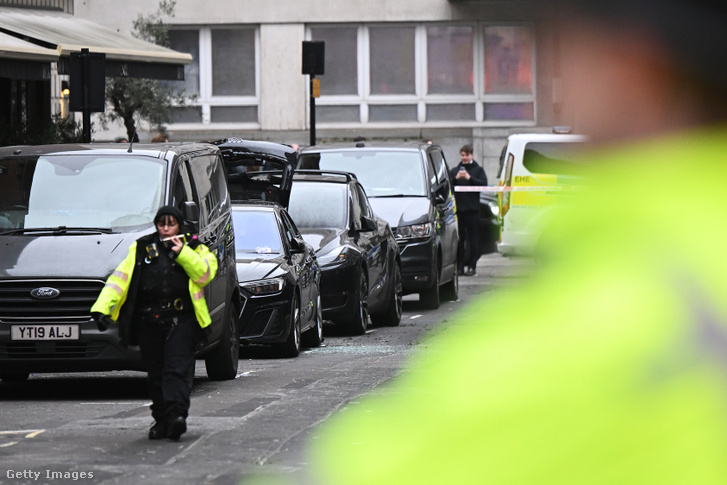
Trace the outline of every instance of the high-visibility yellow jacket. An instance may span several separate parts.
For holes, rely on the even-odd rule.
[[[205,298],[203,288],[216,276],[217,266],[217,259],[204,244],[199,244],[193,249],[188,245],[183,246],[175,261],[183,268],[189,277],[189,290],[195,314],[200,327],[204,328],[211,324],[211,320]],[[135,267],[142,263],[143,256],[137,251],[139,241],[135,241],[130,247],[127,256],[117,267],[108,279],[97,300],[92,307],[91,311],[110,315],[113,320],[118,320],[122,309],[128,298]]]
[[[374,395],[351,405],[319,430],[308,457],[318,485],[417,484],[580,485],[727,484],[727,139],[727,127],[648,140],[594,156],[589,187],[576,197],[568,216],[553,234],[548,260],[521,284],[485,294],[455,315],[397,379]]]

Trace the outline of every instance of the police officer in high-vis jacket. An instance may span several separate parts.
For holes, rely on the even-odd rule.
[[[127,256],[110,276],[91,310],[100,330],[104,330],[115,321],[120,324],[120,337],[130,343],[138,343],[148,375],[148,381],[152,402],[151,411],[155,422],[149,432],[149,439],[169,438],[176,441],[186,430],[186,421],[190,404],[191,383],[194,370],[194,350],[201,330],[209,325],[211,321],[204,295],[203,288],[216,274],[217,260],[207,247],[199,242],[196,237],[185,236],[182,230],[183,218],[181,212],[173,206],[165,206],[159,209],[154,220],[158,232],[144,236],[132,243]]]
[[[722,485],[727,484],[727,273],[725,209],[727,201],[727,2],[710,0],[538,0],[555,26],[560,53],[558,74],[563,80],[563,114],[572,109],[575,132],[589,135],[588,152],[579,154],[579,186],[563,198],[563,211],[549,226],[544,255],[532,277],[483,293],[447,319],[396,378],[367,398],[358,399],[316,431],[307,461],[315,485],[453,484],[520,485]]]

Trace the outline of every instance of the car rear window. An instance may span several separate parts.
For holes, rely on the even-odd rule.
[[[346,194],[346,185],[330,183],[306,183],[295,181],[292,187],[288,212],[298,228],[345,228],[346,224],[348,204]]]
[[[255,210],[243,211],[234,210],[233,213],[233,223],[235,238],[235,249],[237,253],[256,253],[260,254],[271,253],[280,253],[282,250],[282,242],[279,228],[275,218],[275,214],[270,211],[257,211]]]

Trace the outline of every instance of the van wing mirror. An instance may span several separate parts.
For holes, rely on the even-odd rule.
[[[197,233],[199,229],[199,208],[197,204],[193,201],[185,201],[183,205],[183,216],[187,225],[192,232]]]
[[[449,196],[450,189],[448,184],[442,184],[433,190],[434,200],[436,204],[444,204],[447,200]]]

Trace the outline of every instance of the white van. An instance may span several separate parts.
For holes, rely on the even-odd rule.
[[[573,169],[577,164],[577,160],[572,155],[574,144],[585,142],[587,137],[571,134],[517,134],[509,136],[502,154],[499,186],[502,187],[499,199],[501,233],[498,248],[499,253],[508,256],[514,255],[533,256],[538,245],[542,232],[556,212],[563,197],[568,197],[568,190],[577,179]]]

